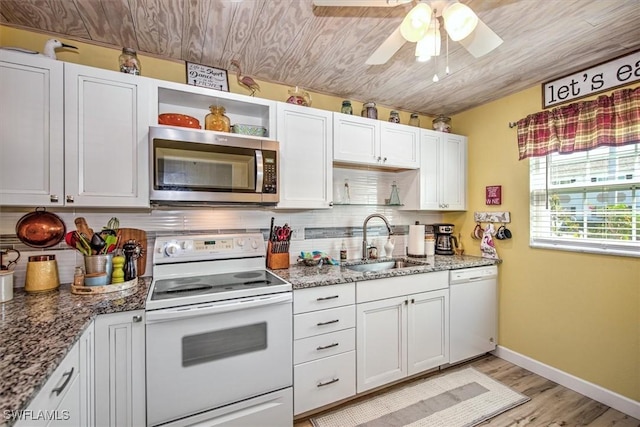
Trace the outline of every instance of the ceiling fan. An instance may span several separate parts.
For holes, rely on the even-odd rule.
[[[414,1],[415,5],[406,16],[399,27],[381,44],[366,61],[366,65],[377,65],[386,63],[407,41],[416,43],[416,57],[421,61],[426,60],[433,56],[438,56],[440,52],[441,37],[440,30],[441,22],[444,29],[445,35],[458,42],[470,53],[477,58],[487,54],[499,46],[504,41],[478,18],[471,8],[455,0],[439,0],[427,1],[405,0],[312,0],[316,6],[331,7],[393,7]]]

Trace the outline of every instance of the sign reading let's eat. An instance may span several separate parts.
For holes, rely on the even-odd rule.
[[[635,82],[640,81],[640,51],[623,56],[582,71],[542,84],[543,96],[543,108],[545,108],[572,100],[584,97]]]

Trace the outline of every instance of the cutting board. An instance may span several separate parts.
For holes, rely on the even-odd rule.
[[[117,232],[118,234],[118,243],[117,248],[122,250],[122,246],[130,240],[133,240],[141,246],[142,250],[140,256],[137,260],[137,276],[143,276],[146,270],[147,248],[147,233],[143,230],[132,228],[119,228]]]

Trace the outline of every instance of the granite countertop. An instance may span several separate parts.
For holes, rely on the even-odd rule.
[[[26,293],[22,287],[14,289],[14,299],[0,304],[0,417],[5,411],[26,409],[30,402],[67,354],[86,328],[97,315],[144,309],[149,286],[151,282],[150,278],[141,278],[137,286],[123,291],[102,294],[82,295],[72,294],[70,284],[62,285],[56,290],[40,293]],[[0,425],[6,420],[0,419]]]
[[[437,255],[428,258],[394,257],[395,260],[401,259],[413,264],[406,267],[386,270],[378,272],[360,272],[348,269],[343,265],[323,265],[319,267],[312,267],[299,264],[293,265],[286,269],[272,270],[274,274],[291,283],[294,290],[313,287],[376,279],[449,270],[495,265],[502,261],[498,260],[465,255],[459,256],[452,256]],[[351,265],[367,263],[373,263],[388,260],[392,258],[382,258],[369,261],[349,261],[344,265]]]

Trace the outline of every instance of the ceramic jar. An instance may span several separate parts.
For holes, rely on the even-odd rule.
[[[444,132],[450,132],[451,130],[451,118],[441,115],[434,119],[433,122],[433,129],[437,131]]]

